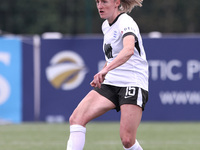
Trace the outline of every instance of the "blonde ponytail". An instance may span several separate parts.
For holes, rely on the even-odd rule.
[[[142,4],[143,0],[120,0],[121,3],[119,7],[119,10],[127,13],[130,13],[135,6],[143,7],[142,6]]]

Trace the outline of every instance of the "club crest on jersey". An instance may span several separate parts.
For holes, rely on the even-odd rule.
[[[112,53],[112,49],[111,44],[104,44],[104,48],[105,54],[106,55],[108,59],[113,58]]]

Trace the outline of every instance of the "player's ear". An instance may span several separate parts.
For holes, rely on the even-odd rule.
[[[121,3],[120,0],[115,0],[115,6],[118,7],[119,7],[120,3]]]

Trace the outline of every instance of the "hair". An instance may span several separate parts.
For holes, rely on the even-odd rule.
[[[118,10],[128,13],[130,13],[135,6],[143,7],[142,6],[142,4],[143,0],[120,0],[121,3],[118,8],[120,9]]]

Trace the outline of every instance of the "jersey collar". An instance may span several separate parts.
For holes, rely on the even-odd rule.
[[[119,14],[112,23],[109,23],[110,27],[111,26],[118,20],[119,16],[123,14],[124,12],[120,14]]]

